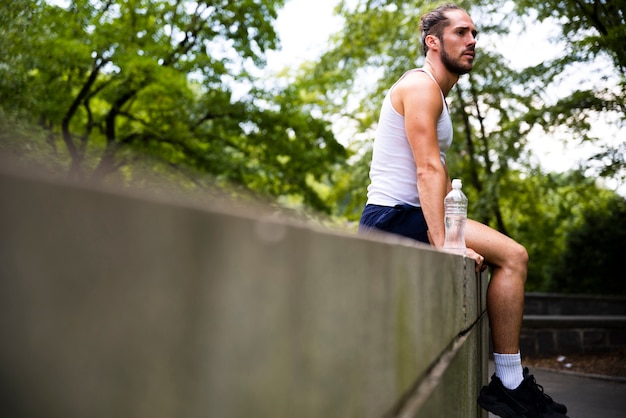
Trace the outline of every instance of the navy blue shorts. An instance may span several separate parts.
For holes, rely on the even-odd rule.
[[[404,204],[397,205],[393,207],[368,204],[364,209],[360,221],[359,228],[359,232],[364,232],[368,230],[375,229],[404,236],[428,244],[430,244],[427,233],[428,229],[421,207],[415,207],[410,205]]]

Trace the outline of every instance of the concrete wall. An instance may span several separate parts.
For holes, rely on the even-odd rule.
[[[562,316],[583,315],[612,316],[626,316],[626,296],[601,295],[567,294],[532,292],[525,293],[525,304],[524,315],[531,315],[549,316],[556,315]]]
[[[599,353],[613,351],[626,348],[626,297],[622,296],[582,295],[571,295],[544,293],[527,293],[525,300],[525,311],[520,341],[521,350],[525,355],[538,356],[561,354],[590,353]]]
[[[363,237],[279,219],[263,211],[194,203],[92,189],[21,175],[4,167],[0,169],[0,382],[3,416],[22,417],[275,417],[485,417],[475,403],[481,385],[487,382],[487,322],[484,314],[487,280],[476,276],[469,261],[397,238]]]

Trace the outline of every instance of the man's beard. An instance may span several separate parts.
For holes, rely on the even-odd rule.
[[[449,72],[459,75],[467,74],[471,71],[473,67],[473,63],[465,64],[465,65],[460,63],[459,60],[453,60],[447,53],[442,42],[442,47],[441,56],[442,62],[445,67]]]

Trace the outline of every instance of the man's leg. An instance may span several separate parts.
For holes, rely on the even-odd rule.
[[[501,354],[517,354],[519,350],[519,342],[524,306],[524,287],[526,279],[528,255],[524,247],[505,235],[487,226],[472,220],[468,220],[465,233],[467,247],[471,248],[484,257],[487,263],[492,269],[491,279],[487,293],[487,308],[491,329],[494,351]]]
[[[519,347],[519,342],[524,306],[524,285],[526,280],[528,257],[525,248],[510,238],[478,222],[468,220],[466,228],[466,245],[483,256],[492,270],[491,278],[487,294],[487,307],[494,350],[496,372],[489,385],[482,388],[477,402],[485,409],[500,416],[540,416],[548,418],[566,418],[567,409],[565,405],[554,402],[552,398],[546,395],[526,369],[522,369]]]
[[[487,310],[491,329],[491,333],[494,350],[494,360],[496,368],[496,375],[507,389],[515,389],[521,384],[524,378],[519,349],[519,342],[524,306],[524,286],[526,278],[528,258],[525,248],[510,238],[480,223],[468,220],[466,240],[467,246],[485,257],[486,262],[492,269],[491,278],[487,293]]]

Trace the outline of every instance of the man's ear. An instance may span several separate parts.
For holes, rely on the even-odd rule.
[[[437,37],[433,35],[427,35],[425,39],[426,44],[429,49],[438,49],[440,41],[439,41],[438,37]]]

